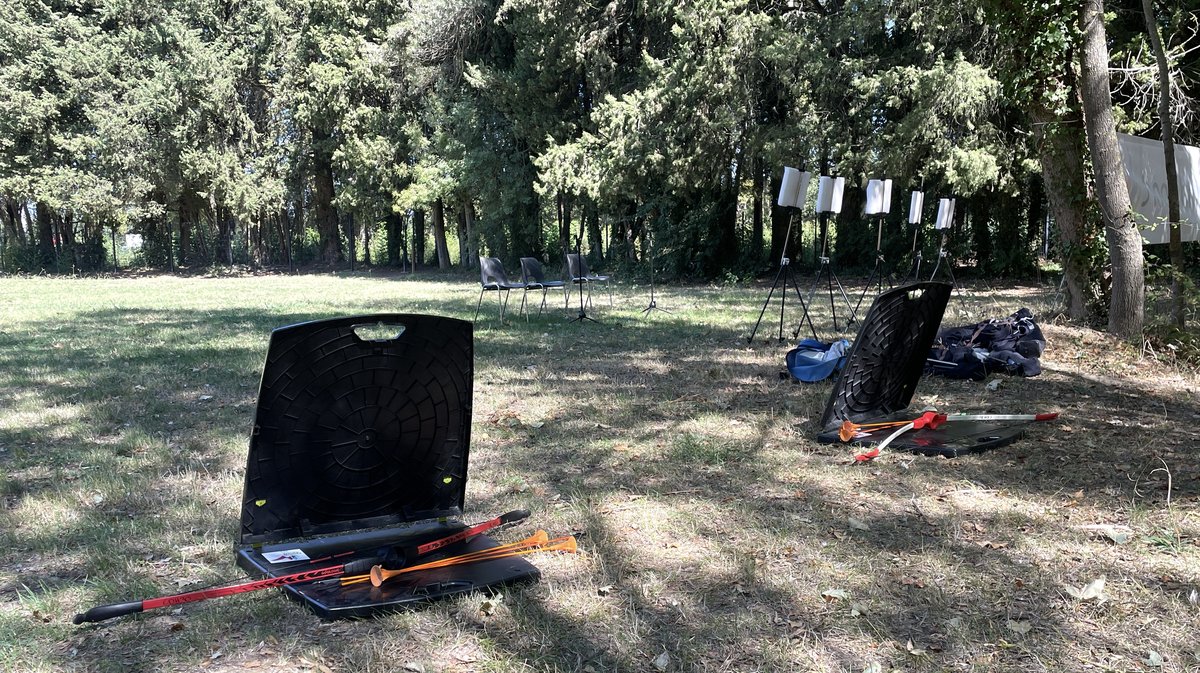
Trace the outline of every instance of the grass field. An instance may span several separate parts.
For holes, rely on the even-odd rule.
[[[768,287],[658,287],[657,310],[645,316],[649,288],[621,284],[612,307],[598,299],[594,323],[568,323],[561,306],[541,317],[496,319],[496,297],[488,296],[475,328],[475,397],[466,521],[479,521],[519,506],[533,511],[529,520],[496,536],[514,541],[537,529],[580,535],[581,555],[532,556],[544,579],[490,596],[475,594],[373,619],[326,623],[273,591],[207,601],[84,626],[71,625],[73,615],[93,605],[170,594],[246,576],[232,563],[248,437],[269,332],[298,321],[377,312],[433,313],[471,319],[479,289],[470,279],[363,275],[0,279],[0,671],[583,671],[1200,671],[1200,403],[1197,376],[1089,330],[1045,321],[1048,346],[1040,378],[1002,378],[996,391],[980,383],[923,378],[914,404],[952,411],[1062,412],[1061,421],[1037,425],[1016,445],[954,461],[890,454],[867,466],[853,466],[848,449],[813,441],[830,384],[800,385],[780,379],[786,346],[777,344],[778,302],[768,310],[755,345],[746,344]],[[1031,286],[972,292],[947,312],[947,323],[1003,316],[1022,306],[1045,312],[1051,293]],[[826,302],[816,321],[829,337]],[[787,333],[799,318],[789,302]]]

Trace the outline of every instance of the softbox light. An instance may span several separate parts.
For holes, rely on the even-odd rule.
[[[777,202],[779,206],[802,208],[806,199],[807,190],[811,177],[811,173],[806,171],[802,172],[792,167],[785,167]]]
[[[921,222],[922,216],[924,193],[920,191],[913,191],[911,195],[908,219],[909,224],[917,224]]]
[[[836,214],[841,212],[845,182],[845,177],[839,177],[834,179],[832,184],[829,211]]]
[[[883,182],[883,195],[881,208],[879,212],[882,214],[890,214],[892,187],[894,182],[890,179],[885,179]]]
[[[818,181],[818,191],[815,211],[819,213],[828,212],[832,193],[832,177],[821,175]]]
[[[883,200],[883,181],[876,179],[872,179],[868,181],[866,192],[866,197],[865,214],[870,215],[880,214],[882,212]]]
[[[938,213],[935,225],[936,229],[942,230],[951,228],[954,218],[954,199],[946,198],[939,199]]]

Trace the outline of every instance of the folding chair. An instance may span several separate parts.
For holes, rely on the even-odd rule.
[[[570,253],[566,255],[568,273],[573,284],[586,284],[588,289],[588,304],[591,305],[591,286],[595,283],[603,283],[608,290],[611,308],[613,303],[611,286],[609,284],[610,276],[592,274],[589,269],[585,258],[581,254]]]
[[[509,281],[499,259],[492,257],[484,257],[479,257],[481,277],[481,291],[473,321],[477,319],[484,293],[488,291],[496,291],[500,310],[500,320],[503,321],[505,311],[510,291],[518,289],[524,289],[524,284]],[[504,299],[500,299],[499,292],[504,292]]]
[[[541,290],[543,294],[541,303],[539,307],[539,316],[546,305],[546,297],[548,288],[562,288],[566,297],[566,284],[560,280],[546,280],[543,267],[538,259],[530,257],[523,257],[520,259],[522,274],[522,282],[524,286],[521,308],[522,312],[526,312],[526,295],[529,290]]]

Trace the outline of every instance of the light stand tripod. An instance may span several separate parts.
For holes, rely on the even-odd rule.
[[[647,316],[651,311],[656,310],[671,314],[671,311],[657,306],[655,297],[654,270],[655,259],[654,254],[653,237],[653,233],[648,224],[646,233],[648,248],[648,256],[650,267],[650,298],[648,306],[640,312]]]
[[[580,301],[578,315],[567,322],[583,322],[588,321],[596,323],[600,322],[586,314],[583,286],[588,281],[582,277],[578,276],[573,272],[581,272],[583,268],[575,269],[571,269],[568,261],[568,275],[572,276],[572,280],[578,284]],[[576,241],[576,255],[577,259],[581,259],[581,243],[583,235],[583,223],[581,218],[581,232]]]
[[[966,303],[961,288],[956,279],[953,272],[953,264],[946,259],[948,255],[946,248],[949,232],[953,222],[955,203],[954,199],[945,198],[939,200],[939,209],[935,227],[942,232],[937,261],[930,277],[930,281],[935,280],[944,260],[946,261],[945,268],[965,313]]]
[[[849,316],[845,326],[849,328],[857,322],[856,313],[842,284],[834,271],[827,253],[828,235],[828,229],[827,214],[822,213],[820,226],[822,242],[822,249],[819,258],[820,267],[809,294],[808,301],[808,307],[813,306],[813,300],[817,288],[820,284],[823,275],[826,279],[828,288],[833,326],[835,332],[839,331],[834,294],[835,284],[844,301],[849,312]],[[799,324],[794,332],[794,336],[798,336],[801,327]],[[808,308],[805,307],[805,317],[808,318]]]
[[[931,281],[935,280],[944,260],[949,256],[946,250],[946,245],[948,237],[948,233],[943,231],[939,248],[938,259],[929,280]],[[962,292],[953,272],[953,264],[948,261],[945,265],[946,272],[961,301],[965,302],[962,296]]]
[[[807,305],[796,282],[795,278],[790,276],[790,261],[787,255],[786,247],[790,237],[794,215],[790,215],[787,232],[783,240],[780,263],[772,286],[765,300],[759,317],[748,339],[747,343],[752,343],[767,308],[775,291],[780,285],[781,279],[783,284],[779,317],[778,342],[784,342],[783,327],[787,293],[789,283],[795,291],[803,310],[802,325],[803,320],[807,320],[814,339],[818,339],[813,323],[809,315]],[[798,326],[793,336],[794,339],[799,333],[800,326]]]
[[[808,186],[811,180],[811,173],[807,171],[801,172],[794,168],[785,166],[781,182],[777,204],[782,207],[789,207],[793,209],[789,216],[786,234],[782,240],[779,266],[772,286],[765,300],[757,321],[748,339],[748,343],[752,343],[766,310],[776,289],[783,283],[779,320],[778,342],[784,342],[783,327],[788,284],[794,289],[804,312],[804,319],[807,319],[814,338],[817,339],[815,328],[808,314],[808,308],[796,282],[790,275],[790,261],[787,255],[787,248],[790,238],[796,211],[802,212],[803,206],[807,199]],[[799,325],[794,336],[799,335]]]
[[[861,306],[861,304],[867,293],[871,288],[873,283],[878,287],[877,295],[882,293],[885,276],[883,269],[884,257],[882,253],[881,246],[882,226],[883,218],[882,213],[877,219],[877,236],[876,259],[875,265],[855,307],[855,313]],[[890,275],[886,276],[889,290],[893,287]]]
[[[910,274],[906,276],[906,280],[911,278],[914,281],[919,280],[919,274],[923,259],[922,251],[918,246],[918,238],[920,230],[919,223],[915,223],[914,228],[912,252],[913,256],[913,266]]]
[[[910,279],[914,282],[920,279],[919,275],[923,259],[922,251],[919,245],[919,240],[923,210],[924,191],[912,191],[910,199],[910,207],[908,221],[913,227],[913,243],[912,247],[913,265],[910,273],[906,278],[906,282]]]

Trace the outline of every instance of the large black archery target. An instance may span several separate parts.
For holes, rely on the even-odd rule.
[[[326,320],[283,327],[272,332],[264,368],[246,472],[242,516],[242,543],[260,542],[445,515],[461,511],[465,494],[471,413],[473,369],[473,327],[466,321],[425,315],[385,314]],[[396,339],[361,338],[355,326],[395,326]]]
[[[911,401],[942,319],[952,288],[949,284],[937,282],[922,282],[896,288],[880,294],[872,305],[847,358],[846,365],[834,385],[821,421],[822,431],[836,430],[842,421],[865,422],[905,409]]]

